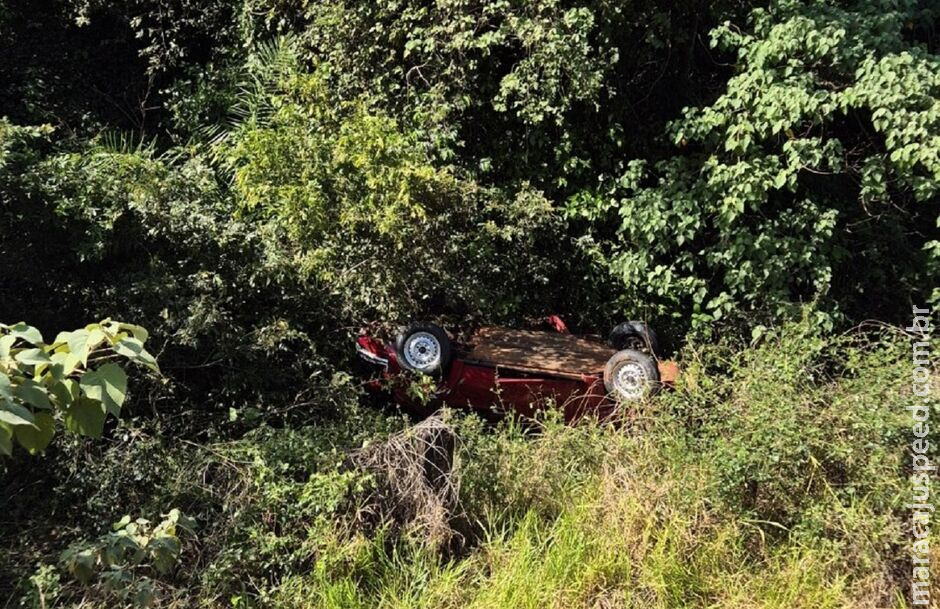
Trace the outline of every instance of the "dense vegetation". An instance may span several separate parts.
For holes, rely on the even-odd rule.
[[[904,607],[910,573],[905,522],[910,351],[897,326],[909,322],[911,307],[940,303],[940,90],[939,7],[928,0],[781,0],[766,3],[453,0],[296,1],[0,0],[0,323],[0,510],[0,601],[6,606],[344,607],[348,606]],[[412,422],[389,406],[366,405],[352,370],[351,339],[365,325],[387,329],[410,319],[520,324],[557,312],[575,329],[603,333],[616,322],[639,317],[658,328],[684,369],[679,389],[652,401],[629,430],[591,423],[568,429],[553,419],[493,426],[452,413],[429,421],[459,438],[450,499],[399,497],[387,471],[354,466],[356,458],[410,442]]]

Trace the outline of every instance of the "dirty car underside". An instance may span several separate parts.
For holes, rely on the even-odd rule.
[[[655,335],[638,322],[631,322],[639,331],[627,334],[627,341],[610,339],[607,344],[598,338],[570,334],[558,318],[549,318],[556,332],[492,327],[479,328],[463,341],[454,341],[435,324],[417,323],[401,330],[394,342],[367,335],[359,336],[356,348],[362,358],[381,369],[381,378],[368,382],[371,389],[389,391],[397,403],[415,410],[428,411],[447,406],[491,413],[514,412],[529,417],[542,408],[559,408],[569,422],[588,414],[605,417],[617,412],[619,405],[645,398],[675,381],[678,371],[673,362],[659,360],[656,354]],[[422,401],[408,386],[415,378],[412,373],[423,373],[436,379],[435,390]]]

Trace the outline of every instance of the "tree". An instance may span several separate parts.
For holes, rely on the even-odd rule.
[[[657,315],[681,319],[689,316],[696,327],[739,312],[778,312],[794,301],[818,299],[829,313],[886,317],[905,307],[907,295],[926,294],[940,270],[937,242],[928,238],[938,219],[936,203],[940,182],[940,59],[923,41],[917,24],[927,27],[938,14],[917,2],[783,2],[751,12],[749,32],[727,23],[712,32],[712,45],[738,56],[737,72],[713,104],[687,110],[667,128],[676,153],[658,162],[633,161],[618,181],[608,181],[605,188],[572,199],[569,212],[601,228],[612,216],[618,227],[614,236],[593,234],[612,272],[624,285],[623,300],[655,303]]]

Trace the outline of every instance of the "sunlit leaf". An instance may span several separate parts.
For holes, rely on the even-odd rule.
[[[31,349],[25,349],[17,353],[14,357],[19,362],[26,365],[39,366],[52,363],[49,355],[41,349],[37,348],[33,348]]]
[[[17,338],[17,337],[11,334],[0,336],[0,358],[9,357],[11,349]]]
[[[34,426],[35,418],[33,414],[28,409],[13,401],[2,398],[0,401],[0,422],[1,422],[13,427],[24,425],[29,426]]]
[[[127,384],[127,376],[121,367],[113,363],[108,363],[95,370],[86,372],[81,376],[80,383],[82,389],[86,396],[103,403],[108,413],[118,417],[126,396]]]
[[[42,344],[43,340],[41,333],[37,329],[22,322],[9,326],[9,329],[12,335],[21,339],[34,345],[38,345]]]
[[[83,365],[87,365],[87,361],[89,353],[89,348],[88,344],[89,334],[87,330],[81,329],[71,333],[68,340],[68,346],[70,351]]]
[[[155,359],[144,347],[139,339],[128,337],[118,342],[115,346],[115,351],[119,354],[133,361],[141,364],[155,371],[159,372],[159,368]]]

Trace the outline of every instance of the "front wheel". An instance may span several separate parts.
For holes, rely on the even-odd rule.
[[[658,391],[660,378],[656,361],[648,355],[636,350],[626,349],[617,352],[607,362],[604,372],[604,382],[606,390],[619,401],[627,402],[638,401]]]
[[[408,370],[429,375],[435,375],[443,373],[450,361],[450,341],[443,329],[433,323],[412,323],[400,332],[395,343],[397,357],[400,365]]]
[[[648,353],[654,356],[660,356],[660,349],[656,332],[645,323],[638,321],[627,321],[619,324],[612,329],[607,342],[615,349],[620,350],[629,349]]]

